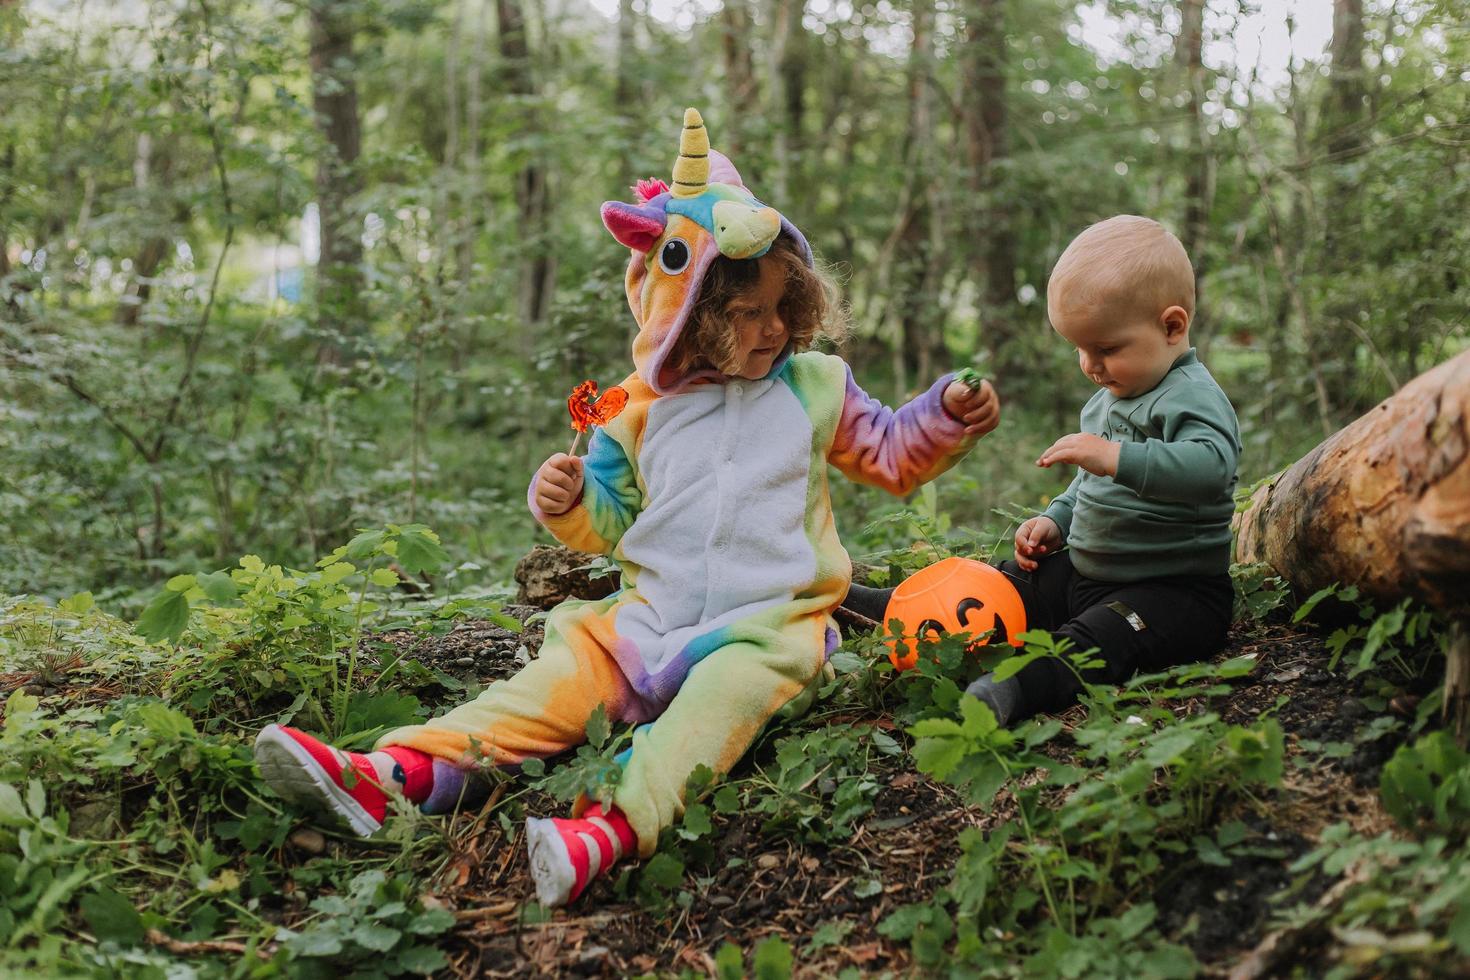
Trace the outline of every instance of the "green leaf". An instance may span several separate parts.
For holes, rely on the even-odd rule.
[[[0,825],[20,826],[30,822],[26,809],[16,788],[8,783],[0,783]]]
[[[87,590],[69,597],[58,603],[58,609],[63,612],[75,616],[81,616],[95,607],[95,600],[93,594]]]
[[[399,968],[405,972],[421,975],[429,975],[437,972],[448,965],[443,952],[431,946],[415,946],[398,953],[396,958]]]
[[[450,556],[440,545],[437,537],[432,531],[419,525],[411,525],[402,529],[398,541],[397,555],[399,563],[408,574],[413,575],[436,571],[449,562]]]
[[[727,785],[717,790],[713,796],[712,801],[715,811],[724,815],[738,813],[741,807],[739,793],[733,786]]]
[[[683,862],[668,853],[662,852],[655,855],[644,868],[642,876],[644,881],[666,890],[675,888],[682,883],[685,871]]]
[[[744,959],[741,949],[732,943],[724,942],[715,957],[716,973],[717,980],[743,980],[744,974]]]
[[[390,568],[378,568],[373,570],[370,576],[370,580],[372,584],[381,588],[387,588],[396,587],[400,581],[399,576]]]
[[[708,835],[713,829],[709,809],[702,804],[692,804],[686,810],[681,824],[680,833],[685,839],[692,840]]]
[[[235,601],[238,597],[240,590],[238,585],[227,572],[215,572],[197,575],[197,583],[211,601],[217,604],[227,604]]]
[[[394,947],[402,937],[401,932],[380,924],[362,923],[352,930],[348,938],[361,947],[376,952],[386,952]]]
[[[756,946],[753,959],[753,976],[758,980],[787,980],[791,977],[794,959],[791,947],[780,936],[770,936]]]
[[[353,564],[346,562],[335,562],[321,569],[320,573],[322,582],[327,585],[335,585],[354,574],[357,570]]]
[[[853,886],[853,893],[856,898],[866,898],[875,896],[883,891],[883,885],[881,879],[877,878],[871,878],[858,881]]]
[[[349,541],[345,549],[345,557],[354,560],[361,560],[369,558],[377,552],[384,539],[384,532],[380,530],[373,530],[369,531],[362,531]]]
[[[942,780],[949,776],[964,760],[967,754],[965,742],[957,738],[936,738],[918,740],[911,751],[916,767],[922,772]]]
[[[587,721],[586,730],[588,742],[596,749],[600,750],[606,742],[612,732],[605,705],[599,704],[594,710]]]
[[[196,583],[196,579],[194,575],[190,574],[183,574],[174,576],[167,581],[165,588],[169,591],[183,593],[194,587]]]
[[[190,608],[187,600],[182,592],[166,589],[154,598],[144,610],[137,623],[137,631],[152,644],[163,641],[176,642],[187,627],[190,616]]]
[[[334,956],[342,951],[343,945],[341,936],[327,928],[312,928],[306,932],[294,935],[286,941],[285,946],[299,956],[319,957]]]
[[[129,900],[114,890],[105,888],[82,898],[79,903],[81,911],[97,938],[104,941],[111,940],[122,946],[135,946],[143,941],[145,929],[139,912]]]
[[[45,815],[46,794],[43,782],[39,779],[32,779],[27,786],[26,803],[32,817],[38,820]]]

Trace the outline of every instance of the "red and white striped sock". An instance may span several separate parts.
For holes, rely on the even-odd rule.
[[[622,812],[615,807],[602,808],[601,804],[593,804],[580,819],[546,818],[529,818],[526,827],[531,873],[536,887],[538,902],[547,907],[563,906],[579,897],[592,880],[609,869],[624,855],[633,853],[637,845],[636,835]]]

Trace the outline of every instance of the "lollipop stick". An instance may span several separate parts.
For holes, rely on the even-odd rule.
[[[575,434],[574,439],[566,455],[572,456],[576,454],[578,448],[583,435],[583,432],[579,430]]]

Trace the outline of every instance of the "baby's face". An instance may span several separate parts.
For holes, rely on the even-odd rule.
[[[1179,355],[1187,349],[1188,333],[1186,316],[1182,330],[1167,325],[1164,311],[1153,317],[1130,315],[1118,316],[1105,309],[1068,307],[1049,303],[1048,312],[1053,328],[1077,349],[1082,373],[1118,398],[1128,398],[1146,393],[1161,381]]]

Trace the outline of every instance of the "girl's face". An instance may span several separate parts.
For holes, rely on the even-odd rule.
[[[731,326],[736,332],[735,367],[730,374],[748,380],[759,380],[767,375],[789,341],[789,333],[780,315],[779,306],[785,292],[785,277],[780,263],[763,257],[759,261],[759,279],[749,290],[730,301],[724,309]]]

